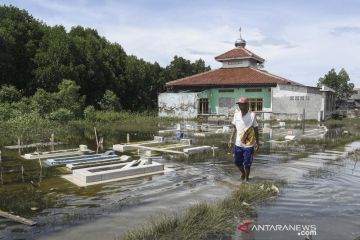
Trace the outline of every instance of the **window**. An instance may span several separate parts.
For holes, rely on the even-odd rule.
[[[199,101],[199,108],[198,113],[201,114],[208,114],[209,112],[209,103],[207,98],[200,98]]]
[[[245,92],[262,92],[262,89],[260,88],[249,88],[245,89]]]
[[[251,111],[262,111],[263,105],[263,99],[261,98],[250,98],[248,99],[249,103],[249,107]]]
[[[298,101],[299,101],[299,96],[295,96],[295,100]]]
[[[294,100],[294,96],[290,96],[290,100],[293,101]]]
[[[304,96],[300,96],[300,100],[303,101],[305,100],[305,97]]]
[[[306,96],[306,100],[310,100],[310,97],[308,96]]]
[[[222,92],[234,92],[234,89],[220,89],[217,91]]]
[[[241,60],[237,60],[239,61],[228,61],[227,64],[230,65],[242,64],[243,61]]]

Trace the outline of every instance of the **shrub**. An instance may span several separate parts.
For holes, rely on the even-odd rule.
[[[19,101],[21,98],[21,94],[14,86],[10,85],[2,85],[0,89],[0,102],[7,102],[9,103]]]
[[[63,122],[67,122],[71,120],[75,119],[75,117],[74,113],[67,109],[63,108],[60,108],[55,111],[51,113],[50,112],[49,119],[58,121]]]
[[[84,118],[87,120],[94,121],[96,118],[96,111],[94,107],[95,106],[89,105],[91,106],[87,106],[84,110]]]

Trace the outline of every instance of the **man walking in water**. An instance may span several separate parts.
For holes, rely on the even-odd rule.
[[[256,120],[255,113],[249,111],[248,99],[244,98],[240,98],[236,104],[238,104],[240,111],[235,112],[232,122],[233,127],[231,135],[228,144],[229,147],[231,147],[233,142],[233,138],[236,133],[236,137],[234,151],[234,160],[235,164],[241,172],[241,181],[249,181],[250,170],[253,158],[254,151],[257,151],[259,148],[259,143],[258,124]]]

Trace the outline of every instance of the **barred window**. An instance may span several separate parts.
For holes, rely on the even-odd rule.
[[[250,98],[248,99],[249,103],[249,107],[251,111],[262,111],[263,107],[263,99],[261,98]]]
[[[290,100],[293,101],[294,100],[294,96],[290,96]]]
[[[247,88],[246,87],[245,92],[262,92],[262,89],[260,88]]]
[[[202,114],[208,114],[209,112],[209,102],[207,98],[200,98],[199,101],[199,112],[197,113]]]
[[[217,91],[222,92],[234,92],[234,89],[220,89]]]

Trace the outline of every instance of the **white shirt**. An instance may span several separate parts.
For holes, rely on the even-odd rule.
[[[254,127],[252,128],[258,127],[258,124],[256,120],[255,113],[248,111],[243,117],[241,111],[236,111],[238,112],[235,112],[232,122],[233,125],[235,125],[237,131],[236,134],[236,138],[235,145],[241,147],[252,147],[255,145],[245,145],[241,140],[241,135],[249,128]]]

